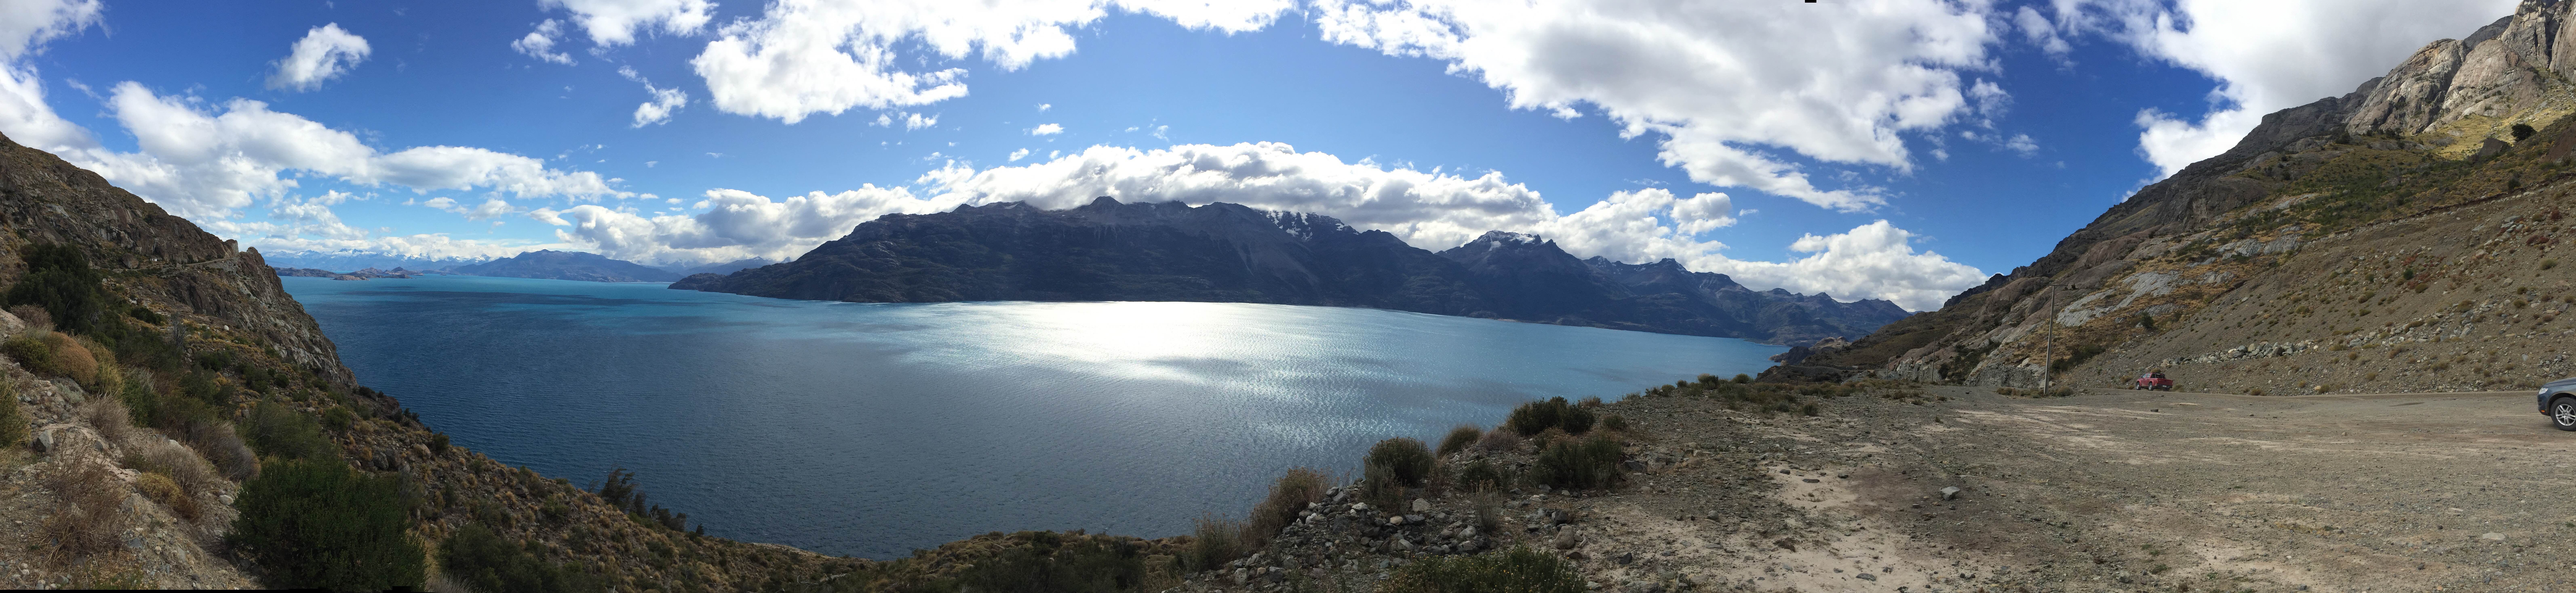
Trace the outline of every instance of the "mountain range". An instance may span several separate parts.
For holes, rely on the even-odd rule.
[[[680,275],[670,271],[589,253],[546,250],[536,250],[483,263],[451,267],[448,271],[466,275],[607,282],[667,282],[680,279]]]
[[[846,237],[823,244],[792,262],[720,274],[696,274],[674,283],[673,288],[784,298],[859,302],[1036,301],[1202,301],[1362,307],[1652,332],[1744,338],[1773,343],[1804,343],[1831,336],[1857,337],[1908,314],[1887,300],[1842,303],[1828,296],[1749,290],[1722,274],[1691,272],[1671,260],[1636,265],[1574,257],[1544,238],[1497,231],[1439,253],[1412,247],[1388,232],[1359,230],[1326,215],[1260,211],[1237,204],[1125,203],[1104,196],[1076,209],[1047,210],[1011,201],[920,215],[891,214],[859,225]]]

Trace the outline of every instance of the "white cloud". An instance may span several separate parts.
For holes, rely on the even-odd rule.
[[[1026,157],[1030,154],[1030,149],[1023,148],[1014,151],[1008,155],[1007,161],[1016,162]]]
[[[693,35],[709,23],[714,4],[705,0],[541,0],[540,6],[562,8],[570,12],[572,21],[581,26],[596,46],[607,47],[630,44],[635,40],[637,33],[657,29],[664,33],[674,35]]]
[[[613,208],[584,204],[559,211],[542,210],[529,213],[530,217],[559,226],[554,235],[563,243],[580,245],[612,258],[661,263],[729,261],[751,257],[785,259],[798,256],[823,242],[848,234],[855,225],[888,213],[923,214],[951,209],[960,203],[954,198],[919,198],[904,188],[881,188],[871,185],[835,194],[816,192],[779,200],[731,189],[710,190],[698,205],[706,211],[691,215],[668,214],[648,216],[630,208]]]
[[[2517,0],[2466,0],[2451,2],[2421,2],[2409,0],[2279,0],[2259,2],[2220,0],[2179,0],[2170,6],[2145,0],[2059,0],[2055,16],[2060,29],[2094,29],[2124,39],[2146,55],[2200,72],[2220,83],[2211,96],[2213,110],[2198,120],[2151,109],[2139,113],[2141,151],[2167,175],[2234,146],[2265,114],[2348,93],[2364,81],[2383,74],[2425,44],[2443,38],[2457,38],[2514,11]]]
[[[2034,156],[2039,147],[2035,140],[2027,134],[2016,134],[2004,140],[2003,147],[2026,157]]]
[[[274,71],[267,81],[268,88],[298,91],[309,91],[319,87],[321,83],[345,73],[367,58],[371,51],[368,41],[331,23],[309,30],[307,35],[293,44],[289,55],[274,63]]]
[[[1634,2],[1595,0],[1486,1],[1482,0],[1315,0],[1311,14],[1327,40],[1397,55],[1431,57],[1505,92],[1511,107],[1566,113],[1587,102],[1625,128],[1625,135],[1659,134],[1662,162],[1684,169],[1694,181],[1755,189],[1842,211],[1869,210],[1885,201],[1876,189],[1851,183],[1839,189],[1819,188],[1778,150],[1829,163],[1871,165],[1907,172],[1913,165],[1902,136],[1946,127],[1969,106],[1959,72],[1992,68],[1986,48],[1997,39],[1983,0],[1885,0],[1812,4],[1789,2]]]
[[[554,19],[548,19],[539,23],[532,32],[512,42],[511,47],[516,51],[543,61],[566,65],[575,63],[568,53],[553,50],[562,35],[562,22]]]
[[[1047,124],[1043,124],[1027,130],[1028,135],[1039,136],[1058,134],[1063,131],[1062,125],[1051,123]]]
[[[680,90],[659,88],[646,83],[646,90],[652,95],[653,99],[639,105],[634,112],[632,127],[640,128],[646,125],[664,123],[677,111],[688,103],[688,96]]]
[[[104,4],[99,0],[18,0],[0,4],[0,62],[15,62],[23,56],[39,52],[45,42],[74,33],[99,23]]]
[[[1788,262],[1737,261],[1714,254],[1681,261],[1691,269],[1726,273],[1749,287],[1776,286],[1803,293],[1824,292],[1839,298],[1884,298],[1914,312],[1936,309],[1949,297],[1983,282],[1986,274],[1974,268],[1948,260],[1932,251],[1916,252],[1911,243],[1913,234],[1881,220],[1838,234],[1822,236],[1806,235],[1791,245],[1793,251],[1811,254]]]
[[[917,113],[906,113],[905,122],[905,126],[907,130],[915,130],[935,126],[937,122],[937,116],[932,116],[926,117]]]
[[[1086,26],[1104,17],[1111,6],[1167,18],[1191,28],[1211,28],[1231,33],[1260,29],[1294,5],[1293,0],[1249,0],[1238,2],[1195,0],[989,0],[966,3],[944,0],[775,0],[757,17],[718,27],[717,38],[690,62],[706,83],[716,108],[729,113],[775,118],[791,124],[816,113],[838,114],[856,106],[879,110],[932,103],[966,95],[965,68],[926,66],[929,56],[903,56],[902,50],[918,47],[949,61],[978,57],[1005,71],[1016,70],[1034,61],[1070,55],[1076,46],[1069,28]],[[925,64],[918,70],[905,70],[906,64]]]
[[[1051,109],[1052,105],[1050,104],[1042,103],[1037,106],[1037,111],[1041,112],[1045,112]]]
[[[488,199],[479,205],[465,206],[450,197],[438,197],[421,202],[421,205],[458,214],[469,220],[479,221],[497,218],[513,214],[530,213],[530,211],[519,209],[500,199]]]

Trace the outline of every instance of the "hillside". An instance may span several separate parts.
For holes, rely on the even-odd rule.
[[[2571,191],[2567,154],[2576,146],[2576,88],[2566,77],[2576,70],[2576,34],[2565,29],[2576,3],[2524,2],[2520,11],[2459,40],[2439,40],[2350,94],[2271,114],[2237,146],[2144,189],[2060,242],[2048,255],[1951,299],[1942,309],[1892,324],[1846,350],[1811,358],[1805,365],[1864,371],[1869,375],[1995,386],[2033,386],[2051,365],[2067,384],[2108,387],[2151,368],[2163,368],[2188,390],[2279,393],[2519,388],[2576,372],[2565,359],[2568,328],[2556,323],[2570,271],[2558,267]],[[2045,357],[2052,318],[2058,326],[2053,357]]]
[[[927,215],[889,215],[858,225],[849,235],[818,247],[795,261],[720,275],[699,273],[671,287],[781,298],[861,302],[1032,301],[1202,301],[1362,307],[1641,331],[1753,339],[1773,343],[1804,343],[1827,337],[1857,337],[1907,314],[1886,300],[1841,303],[1827,296],[1751,291],[1720,274],[1692,273],[1669,260],[1643,265],[1577,259],[1542,238],[1496,231],[1439,254],[1405,244],[1389,232],[1357,230],[1327,216],[1260,211],[1234,204],[1123,204],[1106,196],[1079,208],[1049,211],[1017,203],[998,203]]]
[[[459,274],[484,276],[607,282],[667,282],[680,279],[681,275],[668,271],[590,253],[538,250],[477,264],[455,266],[447,270]]]

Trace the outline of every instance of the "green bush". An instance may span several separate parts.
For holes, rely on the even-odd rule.
[[[245,483],[236,504],[240,514],[226,540],[267,574],[269,585],[292,588],[324,588],[342,591],[375,591],[399,586],[420,587],[425,579],[425,553],[420,543],[406,532],[410,523],[398,476],[369,476],[336,459],[284,460],[270,465],[257,477]]]
[[[1483,435],[1483,430],[1471,424],[1454,427],[1443,439],[1438,449],[1438,454],[1444,457],[1462,451],[1476,443]]]
[[[1435,460],[1430,451],[1421,441],[1410,438],[1399,437],[1382,440],[1372,447],[1367,455],[1365,464],[1383,466],[1395,485],[1406,487],[1420,487],[1432,471]]]
[[[1749,374],[1738,373],[1732,380],[1733,383],[1740,384],[1747,384],[1751,383],[1753,378]]]
[[[324,433],[321,424],[312,417],[277,402],[261,402],[253,407],[244,417],[240,427],[248,444],[261,456],[290,459],[335,458],[336,447]]]
[[[1623,454],[1616,439],[1606,434],[1597,434],[1585,439],[1559,439],[1540,452],[1531,471],[1539,482],[1558,488],[1587,489],[1609,485],[1618,478]]]
[[[2526,124],[2518,123],[2510,127],[2510,132],[2517,143],[2527,140],[2531,136],[2537,132],[2532,126]]]
[[[345,407],[339,406],[332,406],[322,414],[322,422],[326,427],[335,432],[346,432],[354,425],[355,415]],[[440,448],[444,449],[443,443]]]
[[[0,352],[19,363],[24,369],[39,376],[56,376],[61,374],[56,364],[54,350],[51,345],[36,332],[29,331],[10,336],[5,342],[0,342]]]
[[[556,565],[544,562],[533,545],[524,546],[507,541],[480,523],[467,523],[440,543],[438,554],[444,573],[451,580],[485,593],[552,592],[579,592],[602,591],[606,587],[598,579],[569,564]]]
[[[1595,422],[1595,413],[1584,407],[1571,404],[1561,397],[1555,397],[1548,400],[1530,402],[1513,409],[1504,426],[1524,436],[1533,436],[1549,428],[1559,428],[1568,434],[1581,434],[1589,430]]]
[[[1498,490],[1509,485],[1511,481],[1507,471],[1497,467],[1486,459],[1478,459],[1469,463],[1459,471],[1458,484],[1465,489],[1476,491]]]
[[[1608,414],[1601,417],[1599,424],[1602,429],[1614,431],[1625,431],[1629,429],[1629,424],[1625,418],[1617,414]]]
[[[108,298],[102,286],[103,278],[78,249],[68,245],[31,244],[20,255],[29,271],[5,293],[7,305],[35,305],[45,309],[59,328],[76,333],[89,333],[97,330],[109,319],[104,315]]]
[[[1571,563],[1555,556],[1521,547],[1466,556],[1436,556],[1420,559],[1398,570],[1377,588],[1380,593],[1581,593],[1587,590],[1584,580]]]

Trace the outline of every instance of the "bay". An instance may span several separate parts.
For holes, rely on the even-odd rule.
[[[1281,471],[1299,465],[1355,476],[1359,457],[1377,439],[1406,436],[1433,442],[1452,425],[1497,423],[1512,406],[1537,398],[1607,398],[1700,374],[1756,373],[1784,348],[1736,340],[1543,325],[1365,309],[1222,303],[1155,302],[862,304],[781,300],[667,289],[664,285],[434,276],[360,281],[281,277],[365,384],[398,397],[432,427],[495,459],[587,485],[617,466],[635,470],[652,503],[683,512],[713,535],[882,560],[988,531],[1076,529],[1154,537],[1186,533],[1203,514],[1239,517]]]

